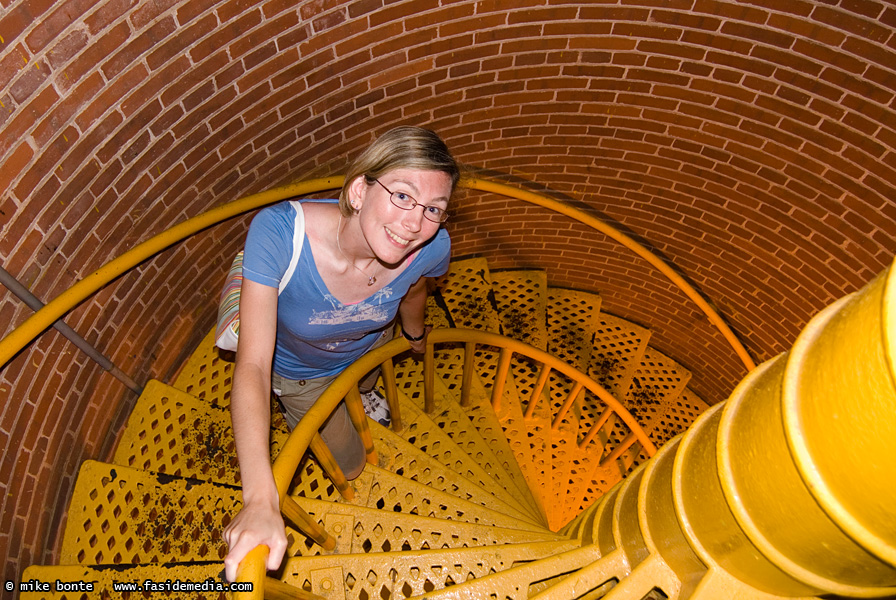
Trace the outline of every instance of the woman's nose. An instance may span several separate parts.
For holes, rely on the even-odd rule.
[[[426,208],[422,205],[418,204],[411,209],[406,211],[402,223],[407,230],[413,232],[417,232],[421,229],[423,220],[424,220],[423,211]]]

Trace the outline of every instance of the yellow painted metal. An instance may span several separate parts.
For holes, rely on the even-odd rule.
[[[675,510],[669,510],[670,503],[663,502],[666,512],[678,515],[682,533],[687,540],[687,548],[677,547],[673,526],[665,528],[656,536],[679,553],[686,554],[689,550],[696,554],[707,567],[719,567],[733,577],[763,592],[771,593],[775,591],[791,596],[812,596],[820,590],[799,582],[790,577],[761,552],[738,523],[724,494],[718,475],[718,453],[717,442],[724,404],[714,406],[696,422],[682,439],[671,479]],[[737,401],[739,390],[758,388],[767,369],[783,366],[784,361],[777,359],[763,364],[751,373],[727,402]],[[763,452],[752,458],[766,471],[772,457]],[[777,504],[788,500],[771,488],[771,501]],[[683,579],[693,580],[696,571],[680,571]]]
[[[597,319],[600,311],[601,299],[600,294],[561,288],[548,288],[546,309],[548,342],[547,351],[582,371],[587,371],[591,357]]]
[[[466,498],[472,486],[444,491],[437,487],[425,484],[374,465],[368,465],[359,477],[351,482],[355,492],[354,505],[389,511],[471,523],[485,523],[500,527],[536,532],[544,532],[545,528],[522,515],[506,510],[503,504],[495,500],[482,503],[482,496],[474,492],[470,498]],[[301,505],[301,497],[333,501],[340,501],[339,495],[318,466],[311,462],[302,464],[301,478],[293,492],[293,498]],[[441,483],[443,487],[452,485],[450,480]]]
[[[263,597],[267,600],[327,600],[322,596],[309,592],[303,589],[292,586],[281,581],[270,577],[265,577],[264,592]]]
[[[475,547],[482,547],[505,544],[521,544],[564,540],[568,538],[544,529],[532,530],[496,526],[483,522],[478,523],[431,517],[355,505],[296,497],[296,501],[311,515],[319,520],[337,516],[345,518],[347,525],[336,537],[347,536],[347,543],[338,549],[340,554]]]
[[[600,560],[602,556],[599,548],[594,544],[557,553],[539,560],[529,561],[499,572],[489,573],[463,585],[453,586],[427,593],[424,597],[428,600],[468,600],[482,598],[500,598],[504,600],[527,600],[538,587],[539,583],[550,585],[560,580],[569,573]]]
[[[178,224],[142,243],[102,266],[98,270],[79,281],[48,303],[0,341],[0,365],[4,365],[27,344],[73,308],[113,280],[164,249],[202,230],[236,216],[265,205],[289,198],[341,187],[343,177],[330,177],[301,182],[254,194],[212,209]]]
[[[451,452],[452,461],[463,461],[466,465],[456,467],[459,473],[462,469],[473,476],[471,480],[483,485],[479,471],[484,470],[487,475],[496,480],[495,484],[502,490],[511,490],[513,501],[537,520],[541,520],[541,512],[530,492],[507,443],[496,441],[504,437],[500,432],[500,425],[491,421],[481,429],[477,427],[465,434],[462,424],[467,419],[473,419],[474,412],[478,414],[479,422],[488,414],[495,414],[491,408],[484,410],[480,402],[489,398],[474,367],[471,377],[462,365],[475,364],[478,352],[474,349],[461,355],[459,350],[450,347],[440,349],[435,355],[433,369],[437,386],[434,401],[439,408],[433,407],[429,416],[439,427],[429,432],[429,424],[421,423],[419,427],[427,438],[442,438],[444,451]],[[416,404],[411,410],[420,411],[419,380],[416,367],[412,361],[405,361],[399,370],[401,388],[409,399],[416,399]],[[458,395],[462,398],[467,394],[469,406],[465,410],[454,400]],[[493,426],[494,433],[488,437],[482,432]],[[468,458],[462,458],[458,451],[468,453]]]
[[[896,420],[896,286],[896,268],[891,268],[843,306],[813,320],[794,345],[784,383],[783,414],[788,443],[794,455],[794,460],[814,497],[840,528],[866,550],[888,564],[896,566]],[[880,581],[869,572],[862,585],[880,585]],[[892,583],[893,570],[887,568],[885,578]]]
[[[60,553],[60,561],[64,564],[137,564],[153,562],[221,561],[226,553],[226,546],[221,536],[224,527],[241,507],[241,496],[238,488],[162,475],[122,466],[86,460],[81,467],[69,507],[67,524]]]
[[[595,513],[587,512],[569,531],[579,531],[591,520],[592,537],[606,557],[543,592],[538,598],[585,597],[617,580],[605,600],[640,598],[656,593],[683,600],[814,598],[821,595],[862,598],[896,598],[896,564],[892,531],[895,439],[892,417],[896,412],[891,298],[896,297],[896,266],[858,293],[841,300],[815,317],[801,334],[793,350],[756,368],[742,381],[727,402],[709,409],[684,435],[677,438],[605,496]],[[618,571],[600,565],[616,555]]]
[[[439,461],[435,455],[441,452],[440,441],[423,441],[424,447],[420,448],[376,424],[371,424],[376,443],[382,454],[379,466],[383,468],[438,490],[453,494],[475,503],[530,522],[535,522],[532,515],[501,488],[495,486],[495,482],[473,464],[472,472],[465,472],[465,465],[458,462],[446,465]],[[427,424],[416,419],[411,437],[425,436],[427,429],[438,432],[436,423],[431,421]],[[456,444],[451,446],[457,450]]]
[[[500,194],[529,202],[566,215],[595,229],[622,244],[652,265],[687,295],[719,330],[737,354],[748,371],[755,367],[755,363],[740,341],[717,311],[682,277],[659,257],[648,249],[617,229],[591,215],[559,201],[540,194],[514,188],[508,185],[477,178],[464,179],[463,185],[468,188]]]
[[[240,483],[229,411],[203,402],[190,395],[152,379],[135,405],[120,439],[113,460],[118,464],[163,473],[235,485]],[[271,453],[274,458],[289,434],[278,409],[272,409]]]
[[[342,470],[338,465],[329,448],[323,440],[320,434],[316,434],[312,438],[309,448],[314,454],[318,462],[337,489],[342,497],[348,501],[352,500],[354,496],[354,491],[350,486]]]
[[[506,336],[523,341],[544,351],[547,347],[547,335],[544,325],[546,321],[547,289],[547,274],[543,271],[521,270],[519,271],[492,271],[490,275],[492,288],[501,325],[501,333]]]
[[[624,397],[631,384],[631,379],[635,369],[641,361],[650,338],[650,330],[602,311],[597,317],[594,332],[594,338],[588,372],[592,377],[603,385],[616,397]]]
[[[269,553],[268,547],[263,545],[250,550],[247,555],[247,559],[241,563],[237,573],[236,582],[240,585],[246,585],[251,586],[248,591],[237,594],[233,594],[236,600],[262,600],[265,596],[265,589],[263,585],[258,585],[258,582],[266,581],[266,571],[264,565]]]
[[[399,404],[395,379],[395,371],[393,359],[389,358],[381,364],[382,371],[382,375],[386,397],[390,410],[391,421],[390,425],[393,430],[397,432],[401,431],[404,427],[401,410]]]
[[[739,387],[728,403],[720,427],[720,474],[723,490],[740,525],[763,554],[796,581],[819,590],[851,597],[879,597],[896,593],[896,539],[887,537],[895,517],[877,506],[891,506],[891,501],[876,495],[891,486],[896,474],[891,458],[894,454],[891,417],[896,409],[896,394],[889,359],[883,349],[883,289],[886,279],[881,277],[861,292],[837,302],[820,313],[807,325],[790,354],[775,361],[748,385]],[[840,493],[850,498],[849,504],[831,505],[830,472],[821,477],[819,464],[836,471]],[[873,533],[867,537],[853,525],[867,518],[866,509],[882,519],[871,526]],[[758,449],[764,468],[760,469],[738,458]],[[844,445],[844,427],[849,433],[850,444]],[[813,415],[806,423],[800,423],[798,416]],[[829,412],[822,416],[809,403]],[[828,399],[829,395],[839,401],[835,406]],[[852,473],[847,484],[843,474]],[[839,376],[825,371],[834,368]]]
[[[333,550],[336,545],[336,540],[291,497],[285,494],[281,499],[280,508],[283,515],[303,533],[325,550]]]
[[[287,560],[282,579],[292,585],[332,598],[345,598],[349,600],[368,598],[402,598],[422,596],[431,597],[437,590],[448,589],[471,580],[477,580],[488,575],[509,569],[518,564],[548,558],[556,554],[574,549],[577,545],[575,539],[527,544],[490,546],[482,548],[468,548],[422,551],[410,551],[307,557]],[[325,590],[313,586],[317,573],[326,573],[330,581],[330,588]]]
[[[440,289],[455,327],[463,329],[477,329],[498,333],[501,327],[495,304],[491,278],[487,262],[483,257],[451,261],[444,285]]]
[[[499,355],[497,371],[493,383],[491,402],[492,406],[495,412],[501,412],[501,404],[503,397],[503,391],[505,387],[510,369],[512,354],[507,348],[502,348]]]
[[[369,464],[376,464],[378,460],[376,450],[374,446],[368,423],[368,419],[364,411],[359,389],[357,385],[349,388],[348,392],[345,397],[345,401],[349,416],[355,428],[358,432],[365,449],[366,459]]]
[[[213,327],[192,353],[177,375],[172,386],[197,398],[212,406],[225,407],[229,406],[232,385],[233,357],[222,351],[215,346],[215,330]]]
[[[406,398],[402,405],[411,423],[401,436],[410,441],[418,448],[478,486],[489,491],[506,505],[535,522],[540,521],[540,516],[534,508],[527,505],[524,497],[518,490],[511,475],[506,471],[492,450],[474,428],[460,406],[446,397],[446,391],[440,383],[431,416],[422,412],[421,408]]]

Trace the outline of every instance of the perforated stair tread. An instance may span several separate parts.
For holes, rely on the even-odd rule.
[[[491,479],[495,479],[500,489],[510,494],[520,508],[532,515],[534,519],[541,520],[541,513],[530,492],[525,481],[514,479],[514,472],[508,472],[503,466],[503,460],[508,460],[510,456],[497,457],[492,448],[485,444],[473,428],[468,433],[460,432],[473,446],[462,449],[463,454],[470,453],[474,466],[467,465],[468,473],[475,473],[484,468]],[[436,395],[438,399],[444,398],[456,407],[462,386],[464,355],[453,349],[444,349],[434,353],[435,383]],[[396,383],[401,394],[414,404],[407,409],[414,415],[423,414],[425,399],[420,364],[411,359],[395,365]],[[457,444],[446,431],[428,426],[432,419],[428,415],[420,425],[427,439],[445,439],[442,447],[450,451],[454,461],[460,460],[470,463],[466,458],[458,459]],[[484,362],[488,362],[493,353],[478,351],[475,363],[477,369],[485,369]],[[470,479],[488,490],[492,488],[479,480],[480,474]],[[464,414],[458,406],[454,414],[458,418]],[[403,431],[401,436],[408,438],[407,431]],[[446,424],[444,418],[440,424]]]
[[[477,504],[498,510],[521,519],[531,520],[531,515],[520,510],[517,506],[508,504],[502,499],[491,494],[488,490],[477,485],[461,475],[455,470],[447,467],[397,434],[371,420],[370,425],[379,458],[378,466],[402,476]]]
[[[403,438],[444,465],[511,506],[535,523],[540,522],[540,517],[533,507],[526,505],[510,476],[500,465],[499,461],[487,447],[482,439],[474,437],[475,429],[465,431],[466,440],[460,440],[464,445],[455,440],[433,418],[440,418],[443,422],[449,419],[445,409],[437,410],[432,418],[423,412],[419,406],[404,395],[400,394],[402,414],[408,425],[399,433]],[[462,412],[459,417],[469,420]]]
[[[675,402],[685,389],[691,377],[690,371],[669,357],[654,348],[648,347],[645,351],[642,359],[636,368],[632,378],[632,384],[622,399],[625,408],[641,423],[651,423],[664,408]]]
[[[548,587],[555,581],[602,558],[602,551],[596,544],[582,547],[575,547],[548,557],[540,558],[517,565],[505,570],[470,579],[451,587],[412,597],[416,600],[444,600],[466,598],[498,598],[514,600],[521,600],[529,598],[533,594]]]
[[[234,353],[223,351],[214,346],[215,336],[215,331],[213,328],[203,339],[190,356],[178,374],[171,386],[205,401],[210,405],[224,407],[229,406],[234,362]]]
[[[477,329],[499,333],[500,325],[487,262],[484,258],[471,258],[466,260],[452,261],[447,274],[437,292],[448,309],[455,327],[467,329]]]
[[[96,461],[85,461],[81,466],[70,503],[60,557],[62,564],[128,564],[222,560],[226,553],[226,546],[221,537],[222,530],[242,505],[239,488],[172,476]]]
[[[591,356],[589,363],[588,373],[616,397],[621,398],[630,386],[632,377],[646,350],[650,337],[650,332],[647,328],[601,311],[597,318]]]
[[[545,327],[547,304],[547,276],[544,271],[532,270],[491,271],[492,285],[503,335],[522,341],[542,350],[547,349],[547,336]]]
[[[471,390],[468,404],[462,410],[512,478],[518,489],[529,504],[536,507],[543,523],[547,524],[546,513],[541,498],[536,497],[529,485],[523,467],[530,472],[535,472],[530,453],[516,453],[506,435],[503,424],[493,409],[490,395],[477,375],[470,380]],[[503,401],[500,407],[503,414],[507,415],[512,413],[522,420],[522,414],[517,400],[508,400],[506,408]],[[505,390],[514,388],[512,374],[509,375]],[[508,423],[513,420],[508,416],[504,421]]]
[[[290,493],[294,496],[345,503],[377,509],[466,522],[487,524],[506,528],[537,532],[546,532],[544,527],[529,520],[520,519],[497,510],[482,506],[393,473],[377,466],[368,464],[358,478],[350,482],[355,496],[350,502],[343,499],[315,461],[307,460],[300,465],[299,474]]]
[[[174,475],[237,485],[239,476],[229,410],[209,403],[158,381],[150,380],[137,401],[117,447],[113,461],[118,464]],[[271,456],[275,458],[289,433],[280,411],[272,406]]]
[[[395,598],[429,596],[433,591],[452,587],[471,579],[476,579],[510,568],[516,564],[548,557],[578,547],[574,539],[523,545],[489,546],[482,548],[467,548],[447,550],[412,551],[313,557],[289,560],[284,570],[283,580],[291,585],[319,594],[336,592],[347,600],[367,598]],[[341,583],[343,590],[337,588]]]
[[[548,351],[578,369],[584,371],[588,368],[601,302],[599,294],[577,290],[551,287],[548,291],[547,310]]]
[[[340,503],[297,497],[297,501],[306,512],[324,523],[327,530],[332,532],[337,541],[336,554],[440,549],[513,544],[525,544],[568,539],[566,537],[546,530],[534,531],[498,527],[485,523],[471,523],[454,520],[441,519],[405,513],[398,513]]]

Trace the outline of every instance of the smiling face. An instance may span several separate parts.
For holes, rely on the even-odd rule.
[[[360,177],[352,184],[352,192],[356,199],[361,232],[368,246],[379,260],[387,264],[397,264],[435,235],[440,224],[426,219],[423,215],[424,206],[433,206],[446,210],[452,189],[452,183],[449,175],[440,171],[405,169],[395,169],[379,177],[380,186],[375,182],[369,186],[364,177]],[[408,211],[394,205],[386,188],[394,193],[404,193],[414,198],[419,205]]]

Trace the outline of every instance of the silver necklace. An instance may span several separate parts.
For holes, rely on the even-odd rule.
[[[336,239],[337,248],[342,255],[344,259],[363,275],[368,278],[367,286],[373,286],[377,280],[375,275],[369,275],[354,264],[354,262],[347,257],[341,247],[339,239],[339,235],[341,228],[342,218],[342,214],[340,214],[337,226]]]

